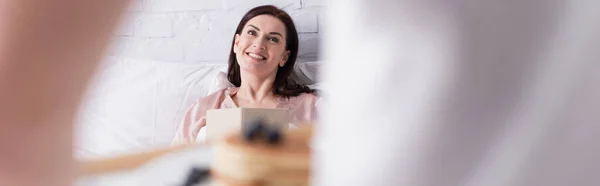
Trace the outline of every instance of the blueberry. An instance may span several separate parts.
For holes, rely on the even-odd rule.
[[[267,139],[270,144],[277,144],[281,142],[282,138],[282,137],[281,133],[279,129],[275,127],[271,127],[268,131],[267,135]]]
[[[183,186],[191,186],[200,183],[204,182],[209,176],[210,174],[210,172],[208,168],[199,168],[195,167],[190,170]]]
[[[266,126],[263,120],[257,120],[255,121],[254,121],[247,126],[243,132],[244,139],[248,141],[252,141],[258,137],[260,137],[264,130],[265,130]]]

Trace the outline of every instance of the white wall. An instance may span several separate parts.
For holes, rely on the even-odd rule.
[[[321,20],[322,0],[134,0],[129,10],[123,25],[117,32],[113,42],[113,47],[109,52],[109,56],[127,57],[148,60],[183,63],[199,63],[203,62],[216,63],[226,63],[234,31],[242,16],[250,9],[259,5],[272,4],[283,9],[289,13],[295,21],[299,33],[300,41],[299,61],[309,61],[317,59],[319,48],[319,31]]]

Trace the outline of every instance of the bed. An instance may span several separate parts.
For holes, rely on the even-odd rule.
[[[207,63],[174,63],[126,58],[108,58],[99,66],[99,71],[90,84],[84,100],[81,105],[76,122],[76,137],[74,147],[75,157],[79,160],[93,160],[114,157],[151,151],[168,147],[185,112],[194,101],[222,88],[232,86],[226,81],[225,73],[227,66],[226,62],[213,64]],[[294,76],[301,83],[310,85],[314,88],[319,88],[316,75],[320,61],[301,61],[296,64]]]

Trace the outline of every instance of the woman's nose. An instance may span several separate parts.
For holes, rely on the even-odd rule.
[[[261,49],[265,49],[266,44],[265,43],[264,39],[262,39],[258,38],[260,39],[255,39],[253,42],[253,47],[256,48]]]

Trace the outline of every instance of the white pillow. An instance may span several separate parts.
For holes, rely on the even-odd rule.
[[[80,158],[91,158],[113,156],[164,147],[169,145],[185,113],[193,102],[213,92],[226,87],[233,86],[227,81],[226,74],[227,64],[194,64],[174,63],[129,59],[122,59],[110,58],[103,65],[88,90],[87,96],[81,106],[77,121],[75,155]],[[299,63],[297,71],[306,81],[314,81],[309,77],[315,77],[317,61],[304,64]]]
[[[130,59],[118,59],[112,58],[104,64],[89,88],[86,98],[81,106],[79,115],[77,119],[77,130],[75,148],[76,155],[83,158],[90,157],[116,155],[155,148],[169,145],[177,127],[188,107],[197,99],[206,96],[213,79],[217,73],[227,66],[223,64],[180,64]]]
[[[209,88],[208,93],[207,95],[211,94],[219,90],[230,87],[235,87],[235,85],[231,84],[228,79],[227,77],[227,73],[223,71],[221,72],[219,72],[214,79],[211,87]]]

